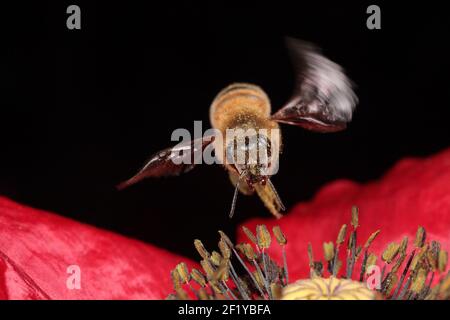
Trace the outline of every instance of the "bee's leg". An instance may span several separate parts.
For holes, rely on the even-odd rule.
[[[254,190],[248,186],[248,184],[243,181],[239,184],[239,190],[242,194],[247,195],[252,195],[254,192]],[[235,185],[237,184],[239,179],[239,175],[234,171],[229,170],[229,174],[230,180],[233,186],[237,186]]]
[[[259,184],[253,185],[258,195],[261,199],[270,212],[278,219],[282,217],[280,211],[284,211],[284,206],[273,185],[269,178],[266,184],[262,185],[263,184]]]

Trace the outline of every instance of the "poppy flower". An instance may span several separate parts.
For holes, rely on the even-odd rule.
[[[168,271],[183,258],[156,247],[50,213],[23,206],[5,198],[0,198],[0,299],[159,299],[166,296],[171,284]]]
[[[448,298],[450,283],[446,263],[450,240],[450,149],[426,159],[406,159],[401,161],[378,181],[362,185],[343,180],[333,182],[322,188],[310,202],[297,204],[283,219],[253,219],[245,223],[239,232],[235,243],[221,232],[217,251],[208,251],[198,239],[194,243],[201,257],[200,264],[187,260],[162,249],[50,213],[26,207],[0,197],[0,299],[153,299],[176,298],[224,299],[277,298],[294,299],[313,298],[360,299],[375,298]],[[369,290],[364,282],[372,276],[367,270],[377,264],[381,272],[381,289]]]
[[[310,202],[297,204],[282,220],[267,219],[254,219],[247,221],[239,231],[237,244],[233,244],[225,235],[221,234],[219,246],[223,263],[199,250],[203,262],[209,259],[217,266],[214,274],[202,265],[207,279],[213,279],[213,284],[222,282],[224,274],[230,278],[233,290],[212,288],[209,295],[194,289],[200,298],[231,298],[231,291],[240,298],[331,299],[367,299],[371,298],[412,299],[437,299],[450,298],[450,274],[446,274],[448,254],[450,243],[450,149],[427,159],[406,159],[399,162],[380,180],[363,185],[344,180],[336,181],[323,187]],[[189,279],[186,275],[174,281],[175,293],[171,298],[186,298],[181,284]],[[235,269],[241,265],[246,269],[242,276],[238,275]],[[227,250],[235,255],[229,260]],[[225,243],[229,249],[223,249]]]
[[[290,245],[286,247],[286,254],[291,260],[289,272],[292,279],[301,279],[309,276],[315,261],[308,260],[308,244],[311,243],[309,255],[316,252],[320,256],[327,246],[337,245],[329,242],[339,237],[340,227],[346,224],[350,238],[349,228],[356,229],[350,225],[357,224],[357,238],[363,243],[376,231],[376,239],[370,246],[371,252],[383,260],[383,253],[390,254],[384,250],[389,246],[393,249],[398,249],[393,244],[401,245],[402,241],[410,240],[407,245],[418,254],[422,246],[428,241],[428,248],[435,251],[436,260],[441,253],[441,264],[447,261],[447,251],[450,247],[450,149],[427,159],[405,159],[396,164],[381,180],[363,185],[344,180],[337,181],[327,185],[310,202],[298,204],[289,214],[280,221],[264,219],[253,219],[246,223],[247,228],[253,229],[263,224],[270,228],[279,224],[289,239]],[[358,206],[360,213],[360,221],[348,223],[353,205]],[[282,259],[280,251],[275,248],[269,248],[270,255],[277,260]],[[240,231],[239,239],[245,239],[244,231]],[[403,266],[407,263],[408,257],[404,257]],[[325,251],[323,260],[327,260]],[[342,254],[349,254],[343,250]],[[439,279],[434,278],[434,283]]]

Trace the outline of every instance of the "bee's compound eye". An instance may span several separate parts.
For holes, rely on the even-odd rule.
[[[231,142],[226,146],[226,159],[228,164],[235,164],[235,157],[236,159],[235,153],[236,155],[235,149],[234,142],[235,141]]]

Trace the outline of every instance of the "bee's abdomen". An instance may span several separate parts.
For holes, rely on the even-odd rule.
[[[224,132],[227,128],[234,127],[240,123],[266,121],[270,118],[271,109],[270,100],[264,91],[258,86],[246,83],[234,83],[220,91],[213,101],[210,108],[210,116],[211,126]],[[254,123],[252,126],[258,127],[258,123]]]

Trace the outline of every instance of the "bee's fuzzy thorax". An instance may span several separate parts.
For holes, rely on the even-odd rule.
[[[224,133],[226,129],[234,127],[238,123],[242,123],[254,121],[256,125],[263,126],[265,121],[270,120],[271,107],[270,100],[264,91],[259,87],[255,85],[243,83],[234,83],[219,92],[212,103],[210,109],[210,120],[213,127]]]

